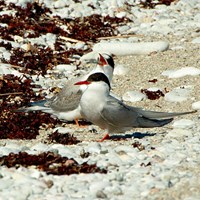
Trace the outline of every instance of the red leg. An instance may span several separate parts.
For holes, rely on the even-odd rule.
[[[105,140],[110,138],[109,134],[108,133],[100,140],[99,141],[99,142],[103,142]]]

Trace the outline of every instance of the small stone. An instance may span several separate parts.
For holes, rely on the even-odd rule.
[[[168,76],[168,78],[178,78],[183,77],[188,75],[192,76],[196,76],[200,74],[200,69],[193,67],[183,67],[183,68],[175,70],[167,70],[163,72],[162,73],[163,76]]]
[[[198,37],[194,39],[193,38],[192,43],[197,44],[199,44],[200,42],[200,37]]]
[[[117,65],[114,70],[114,75],[124,75],[128,74],[129,70],[128,68],[123,65]]]
[[[169,43],[164,41],[160,41],[156,42],[142,42],[138,43],[122,42],[104,42],[96,43],[93,47],[93,51],[97,51],[97,52],[101,51],[110,52],[111,54],[118,55],[138,55],[149,54],[153,52],[159,52],[166,51],[169,47]]]
[[[200,110],[200,101],[196,102],[195,101],[192,105],[192,108],[195,110]]]
[[[147,99],[147,96],[144,94],[140,92],[136,91],[129,91],[125,93],[122,98],[124,101],[134,102],[141,101]]]
[[[179,138],[187,136],[192,136],[192,131],[190,130],[181,129],[175,128],[177,129],[174,129],[168,132],[167,136],[165,137],[171,138],[171,137],[175,138]]]
[[[85,44],[84,42],[80,42],[76,43],[77,44],[73,47],[76,49],[83,49]]]
[[[92,144],[91,142],[85,150],[86,152],[93,153],[98,153],[98,155],[101,151],[101,145],[100,144],[96,142],[92,142]]]
[[[102,191],[100,190],[96,192],[96,197],[102,199],[106,199],[107,197],[107,195]]]
[[[72,65],[64,64],[60,64],[56,66],[55,69],[61,72],[67,71],[71,72],[76,70],[76,66]]]
[[[186,101],[190,96],[191,90],[188,88],[176,88],[171,91],[167,93],[166,93],[164,98],[166,101],[175,102],[179,102]]]
[[[57,127],[53,129],[53,133],[54,132],[58,131],[58,133],[63,133],[61,134],[69,133],[73,133],[74,131],[74,130],[67,127]]]
[[[118,31],[121,33],[123,33],[130,29],[129,26],[120,26],[119,28],[118,26]]]
[[[126,16],[126,12],[120,12],[116,14],[117,19],[118,18],[122,18]]]
[[[178,120],[174,122],[172,126],[175,128],[186,129],[188,129],[192,127],[195,123],[194,121],[187,119],[180,119],[182,120]]]

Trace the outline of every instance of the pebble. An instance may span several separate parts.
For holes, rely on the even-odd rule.
[[[193,128],[191,127],[195,124],[194,121],[187,119],[179,119],[181,120],[176,120],[173,124],[172,126],[175,128],[186,129]]]
[[[3,75],[12,74],[19,77],[23,75],[23,74],[16,70],[12,68],[12,66],[10,64],[0,63],[0,75]],[[0,50],[1,52],[1,48]],[[0,56],[1,58],[1,54]]]
[[[36,44],[40,46],[41,45],[47,46],[54,50],[54,45],[56,41],[56,35],[51,33],[48,33],[44,35],[39,36],[41,37],[35,38],[28,38],[28,40],[31,44],[32,45]]]
[[[46,144],[40,142],[36,144],[31,147],[30,150],[34,152],[38,152],[49,151],[50,149],[50,147]]]
[[[170,138],[178,138],[190,136],[192,135],[192,131],[190,130],[185,129],[187,130],[181,129],[182,128],[180,125],[180,129],[178,126],[174,128],[177,128],[175,129],[174,129],[168,132],[167,137]]]
[[[122,98],[124,101],[134,102],[141,101],[147,99],[147,96],[144,94],[140,92],[136,91],[129,91],[125,93]]]
[[[53,144],[52,146],[51,144],[51,148],[50,150],[59,154],[63,156],[65,156],[69,158],[74,158],[78,157],[77,152],[78,154],[78,151],[76,152],[72,149],[68,147],[64,146],[66,145],[58,144]]]
[[[129,30],[129,26],[125,26],[127,25],[123,26],[120,26],[118,29],[118,30],[120,33],[124,33]]]
[[[166,51],[169,47],[169,43],[165,41],[159,41],[157,42],[145,42],[137,43],[119,42],[104,42],[96,43],[93,47],[93,51],[103,51],[108,52],[112,54],[120,56],[125,55],[136,55],[149,54],[153,52],[157,52]]]
[[[146,89],[149,91],[155,92],[159,90],[162,91],[162,89],[157,87],[153,87]]]
[[[70,72],[71,72],[75,71],[77,67],[73,65],[64,64],[60,64],[56,66],[55,65],[55,70],[58,70],[60,72],[67,72],[65,71]]]
[[[83,49],[85,45],[85,43],[83,42],[77,42],[74,47],[76,49]]]
[[[199,44],[200,42],[200,37],[198,37],[194,39],[193,38],[192,43],[197,44]]]
[[[186,101],[190,96],[191,90],[189,88],[185,88],[179,87],[181,88],[176,88],[171,91],[167,93],[166,93],[164,98],[166,101],[175,102],[179,102]]]
[[[178,78],[183,77],[188,75],[192,76],[196,76],[200,74],[200,69],[193,67],[185,67],[180,69],[174,70],[167,70],[163,72],[162,73],[163,76],[168,76],[168,78]]]
[[[0,57],[1,59],[10,60],[11,53],[4,48],[5,47],[0,47]]]
[[[120,12],[116,14],[116,17],[121,18],[126,17],[127,13],[125,12]]]
[[[126,66],[122,65],[116,65],[114,71],[114,73],[112,74],[117,75],[123,76],[127,74],[128,74],[129,70]]]
[[[69,133],[73,133],[74,131],[74,130],[67,127],[57,127],[53,129],[53,133],[54,132],[58,131],[58,133],[63,133],[61,134]]]
[[[92,192],[97,193],[99,191],[103,190],[104,188],[104,191],[106,187],[110,186],[111,182],[110,184],[109,181],[103,181],[102,179],[102,182],[96,181],[98,182],[94,182],[90,185],[89,190]]]
[[[192,108],[195,110],[200,110],[200,101],[196,101],[198,102],[195,102],[192,104]]]
[[[90,145],[89,143],[86,149],[86,152],[95,153],[99,154],[101,151],[101,145],[99,143],[95,142],[91,142]]]

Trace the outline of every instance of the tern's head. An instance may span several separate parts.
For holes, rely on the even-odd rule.
[[[99,52],[98,63],[100,66],[110,66],[114,71],[114,61],[111,55],[106,53],[102,53],[101,55]]]
[[[99,55],[97,63],[98,63],[96,71],[102,72],[106,74],[106,75],[109,79],[110,83],[112,80],[114,68],[114,61],[111,55],[105,53],[101,54],[99,52]]]
[[[75,85],[89,85],[93,83],[96,84],[94,83],[100,84],[98,83],[103,83],[107,85],[109,88],[109,89],[111,88],[110,83],[108,77],[103,73],[100,72],[92,74],[86,79],[88,80],[82,81],[75,83]]]

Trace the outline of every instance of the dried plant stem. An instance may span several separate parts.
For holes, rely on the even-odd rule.
[[[19,69],[23,69],[23,67],[16,65],[11,65],[13,64],[9,65],[13,68]]]
[[[64,40],[67,41],[76,43],[79,42],[86,43],[83,41],[79,40],[67,37],[61,36],[59,38]]]
[[[23,94],[23,92],[15,92],[11,93],[8,93],[0,94],[0,96],[5,96],[14,95]]]
[[[112,39],[122,38],[135,37],[143,37],[143,35],[136,34],[138,35],[134,34],[129,34],[131,35],[119,35],[115,36],[101,37],[97,38],[97,40],[101,40]]]

